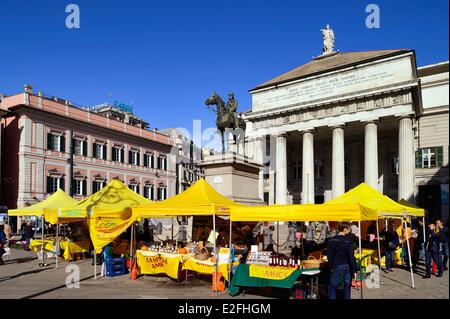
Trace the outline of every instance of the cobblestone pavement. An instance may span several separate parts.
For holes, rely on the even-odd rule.
[[[11,256],[4,257],[6,264],[0,267],[0,299],[9,298],[37,298],[54,299],[87,298],[94,299],[98,298],[143,299],[151,298],[166,299],[198,299],[220,299],[233,298],[225,293],[212,293],[211,288],[210,277],[206,276],[199,279],[191,279],[186,283],[179,283],[164,276],[141,276],[137,281],[130,280],[128,275],[110,278],[104,277],[94,280],[94,271],[90,260],[85,260],[74,262],[59,262],[59,268],[55,269],[55,259],[47,260],[48,266],[39,268],[35,253],[13,250]],[[364,289],[364,298],[416,298],[449,299],[449,283],[448,272],[445,273],[443,278],[422,279],[418,274],[415,275],[416,289],[410,287],[411,282],[410,273],[401,269],[397,269],[394,273],[382,274],[380,289]],[[77,264],[80,268],[80,288],[67,288],[65,283],[67,275],[66,266]],[[247,290],[245,295],[236,296],[232,299],[266,298],[271,294],[262,295],[260,290]],[[360,295],[358,290],[352,289],[352,297],[357,299]]]

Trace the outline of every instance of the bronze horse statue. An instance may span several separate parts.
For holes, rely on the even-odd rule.
[[[217,115],[216,120],[216,126],[221,136],[222,148],[222,153],[226,152],[225,151],[225,146],[224,141],[225,131],[229,129],[233,130],[233,137],[238,146],[240,141],[245,141],[245,134],[246,124],[244,120],[239,116],[227,108],[224,102],[220,96],[214,91],[211,96],[206,99],[205,105]],[[217,106],[215,110],[211,107],[214,105]]]

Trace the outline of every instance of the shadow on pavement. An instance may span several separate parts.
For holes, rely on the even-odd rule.
[[[3,277],[0,278],[0,282],[6,281],[9,280],[14,279],[21,276],[34,274],[37,273],[47,270],[52,269],[52,267],[45,267],[47,268],[43,268],[35,270],[24,272],[21,273],[16,275],[11,276]]]

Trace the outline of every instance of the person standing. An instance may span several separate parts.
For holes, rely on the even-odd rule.
[[[351,284],[352,276],[356,271],[356,260],[354,254],[353,243],[346,238],[350,231],[350,227],[348,223],[340,223],[338,226],[338,234],[330,239],[328,242],[327,257],[328,263],[331,269],[331,272],[328,289],[328,295],[329,299],[336,299],[336,291],[343,282],[344,290],[344,299],[351,299]]]
[[[6,250],[4,248],[6,244],[6,235],[4,231],[4,225],[0,225],[0,265],[4,265],[5,264],[2,257],[6,252]]]
[[[399,238],[397,233],[394,229],[393,225],[389,222],[387,230],[386,228],[382,233],[383,238],[384,236],[383,247],[385,251],[385,258],[386,272],[390,271],[391,272],[395,271],[393,270],[395,263],[395,252],[399,244]]]
[[[432,277],[431,276],[432,259],[436,263],[438,271],[437,277],[442,277],[442,259],[440,253],[440,232],[438,227],[434,223],[430,223],[425,245],[426,259],[426,275],[422,277],[425,279]]]
[[[444,225],[444,223],[442,219],[437,219],[436,225],[439,229],[440,239],[442,250],[443,261],[442,262],[442,270],[445,271],[448,269],[447,266],[449,252],[449,248],[448,244],[449,240],[449,231],[448,227]]]
[[[33,237],[33,230],[32,226],[30,222],[28,222],[25,227],[24,235],[26,243],[26,251],[30,251],[29,245],[30,245],[31,240]]]

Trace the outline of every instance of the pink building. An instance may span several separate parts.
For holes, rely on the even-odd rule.
[[[175,194],[176,170],[176,153],[172,149],[175,143],[166,135],[147,129],[148,124],[132,114],[107,104],[93,110],[74,107],[69,101],[46,96],[40,92],[33,94],[31,86],[25,86],[24,93],[3,97],[0,106],[1,111],[8,110],[1,120],[3,131],[2,196],[1,204],[5,204],[9,208],[23,207],[45,198],[59,187],[70,193],[71,175],[73,176],[72,192],[75,198],[80,199],[94,193],[115,177],[120,179],[136,192],[153,200],[162,200]],[[70,152],[73,144],[73,160]]]

